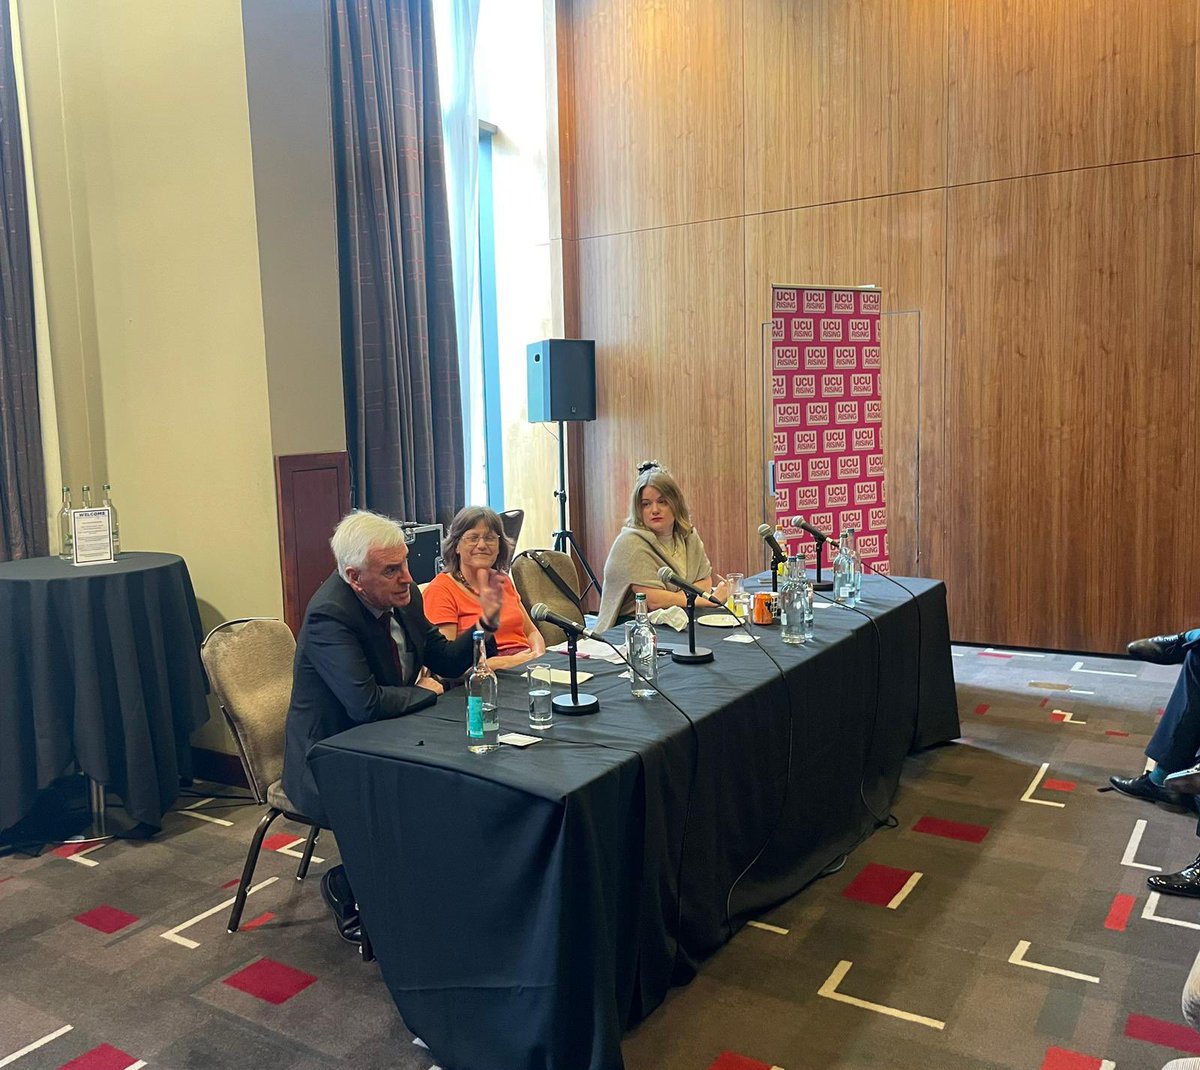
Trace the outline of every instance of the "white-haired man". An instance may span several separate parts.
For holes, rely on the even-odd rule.
[[[306,756],[315,742],[363,723],[401,716],[432,705],[443,690],[429,671],[448,678],[463,675],[472,664],[472,628],[450,642],[424,616],[421,598],[408,567],[408,542],[403,528],[391,519],[372,512],[354,511],[340,522],[329,542],[338,567],[311,598],[297,643],[291,702],[287,717],[283,789],[299,813],[323,825],[329,825]],[[329,869],[321,880],[322,892],[344,938],[356,942],[362,938],[357,907],[343,866]],[[496,631],[504,589],[501,577],[493,571],[478,596],[483,613],[479,623],[486,632]]]

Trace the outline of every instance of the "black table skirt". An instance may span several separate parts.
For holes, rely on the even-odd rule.
[[[76,763],[85,773],[120,796],[131,819],[157,826],[178,794],[180,777],[191,777],[190,734],[208,719],[204,679],[198,653],[202,632],[190,576],[182,557],[159,553],[127,553],[110,565],[76,566],[52,557],[0,563],[0,830],[15,824],[29,811],[36,794]]]
[[[817,640],[799,648],[783,645],[775,628],[753,629],[785,670],[785,680],[756,646],[722,642],[730,631],[698,628],[718,659],[702,667],[660,662],[660,687],[686,711],[691,723],[663,699],[634,700],[619,666],[587,661],[602,710],[589,718],[564,718],[536,746],[476,756],[466,750],[462,692],[452,692],[423,714],[356,728],[316,745],[309,756],[386,982],[409,1029],[426,1040],[446,1070],[618,1070],[621,1036],[748,920],[799,890],[873,829],[894,798],[903,757],[915,747],[952,739],[959,731],[942,585],[936,581],[905,579],[915,598],[879,577],[867,578],[863,616],[839,607],[817,610]],[[527,730],[523,681],[501,673],[501,730]]]

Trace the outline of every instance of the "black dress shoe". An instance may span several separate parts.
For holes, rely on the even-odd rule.
[[[1151,780],[1149,772],[1145,772],[1139,776],[1132,778],[1119,777],[1114,775],[1109,778],[1111,785],[1117,790],[1126,795],[1147,801],[1166,803],[1172,805],[1180,805],[1182,801],[1176,791],[1167,789],[1156,784]]]
[[[339,927],[339,934],[343,940],[356,945],[361,945],[362,941],[362,932],[361,923],[357,921],[350,925],[345,927]]]
[[[1200,898],[1200,857],[1175,874],[1156,874],[1147,878],[1147,885],[1151,890],[1164,894]]]
[[[359,911],[343,865],[339,865],[328,870],[322,877],[320,884],[322,896],[334,917],[340,935],[359,924]]]
[[[1140,639],[1128,644],[1127,654],[1136,659],[1163,665],[1182,664],[1185,659],[1187,642],[1185,636],[1177,634]]]

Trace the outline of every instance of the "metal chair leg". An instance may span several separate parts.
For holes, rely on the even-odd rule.
[[[375,961],[373,950],[366,927],[362,925],[361,932],[360,954],[363,962],[368,963]]]
[[[264,815],[257,827],[250,846],[228,924],[228,932],[233,933],[238,930],[249,887],[265,835],[270,824],[283,812],[272,807]]]
[[[297,881],[303,881],[307,874],[320,829],[318,825],[312,825],[308,834],[296,876]]]

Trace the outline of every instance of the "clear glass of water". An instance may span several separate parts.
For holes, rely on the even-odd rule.
[[[735,615],[742,619],[747,619],[750,598],[744,586],[744,574],[733,572],[726,575],[725,579],[728,587],[728,593],[727,608],[733,611]]]
[[[551,671],[548,665],[540,663],[529,666],[526,672],[528,692],[529,714],[530,729],[543,730],[553,727],[553,714],[551,684]]]

